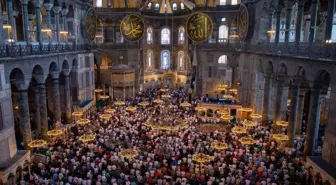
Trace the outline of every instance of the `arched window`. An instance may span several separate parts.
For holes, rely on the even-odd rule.
[[[155,10],[159,10],[160,6],[159,3],[156,3],[155,6]]]
[[[162,69],[166,70],[170,68],[170,55],[169,51],[165,50],[161,52],[161,69]]]
[[[179,28],[178,41],[179,44],[184,44],[185,40],[185,31],[184,27],[181,27]]]
[[[102,1],[104,0],[96,0],[96,7],[102,7],[103,3]]]
[[[173,3],[173,10],[177,10],[177,4],[175,3]]]
[[[178,69],[180,70],[184,70],[185,69],[184,64],[184,52],[182,51],[181,50],[178,54]]]
[[[227,63],[227,55],[224,55],[220,56],[220,57],[218,61],[219,65],[220,64],[226,65]]]
[[[152,51],[148,51],[147,54],[147,67],[148,69],[152,69],[153,67],[153,52]]]
[[[226,20],[226,18],[224,17],[220,20],[223,22],[227,21]]]
[[[152,5],[151,1],[150,3],[148,3],[147,9],[151,9]]]
[[[236,0],[231,0],[231,5],[237,5],[238,3],[238,1]]]
[[[184,5],[181,1],[180,6],[182,10],[184,9]]]
[[[153,31],[151,27],[148,27],[147,30],[147,44],[152,44],[153,42]]]
[[[226,0],[220,0],[219,4],[220,2],[220,5],[226,5],[227,4]]]
[[[228,26],[224,25],[221,25],[219,28],[218,42],[223,43],[223,42],[227,42],[228,40]]]
[[[165,28],[161,30],[161,44],[170,44],[170,30],[166,28]]]

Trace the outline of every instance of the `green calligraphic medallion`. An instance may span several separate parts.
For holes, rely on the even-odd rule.
[[[122,35],[125,39],[132,42],[141,39],[144,33],[144,23],[142,19],[139,15],[133,14],[129,14],[131,15],[128,15],[121,21],[120,28]]]
[[[85,32],[86,36],[89,41],[93,41],[95,38],[97,30],[97,17],[95,12],[93,8],[90,8],[87,12],[86,16],[85,25]]]
[[[207,40],[212,34],[213,30],[213,22],[211,18],[206,14],[198,12],[192,14],[187,21],[187,33],[189,38],[194,41],[198,42]]]
[[[238,16],[238,34],[239,38],[241,41],[245,41],[246,40],[248,36],[249,26],[249,12],[247,6],[243,4],[242,3],[239,9]]]

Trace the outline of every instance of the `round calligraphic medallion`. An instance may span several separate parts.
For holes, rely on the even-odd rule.
[[[239,38],[241,41],[245,41],[248,35],[249,19],[249,15],[248,8],[243,4],[242,3],[239,9],[238,18],[238,34]]]
[[[85,32],[86,36],[89,41],[93,41],[95,39],[97,28],[97,17],[95,12],[93,8],[90,8],[87,12],[86,16],[85,27]]]
[[[213,22],[211,18],[206,14],[198,12],[192,14],[187,21],[187,33],[189,38],[194,41],[198,42],[207,40],[212,34],[213,30]]]
[[[144,23],[141,17],[135,14],[132,14],[128,15],[121,21],[120,28],[122,35],[126,40],[131,41],[136,41],[142,38],[142,37],[144,33]]]

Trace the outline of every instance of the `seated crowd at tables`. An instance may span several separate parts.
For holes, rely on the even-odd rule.
[[[134,99],[126,101],[126,106],[117,106],[112,103],[102,108],[95,113],[88,116],[90,123],[85,125],[74,124],[66,129],[65,137],[53,138],[44,148],[35,149],[34,152],[46,155],[46,162],[41,162],[32,165],[30,175],[21,181],[21,184],[26,184],[101,185],[107,184],[116,185],[143,185],[147,184],[168,185],[256,185],[293,185],[297,184],[308,185],[313,183],[311,175],[298,155],[303,149],[304,138],[296,138],[294,148],[285,151],[271,138],[272,130],[268,128],[255,127],[248,129],[248,135],[255,139],[255,144],[245,145],[238,141],[240,136],[229,131],[233,124],[221,123],[228,128],[226,132],[220,131],[209,132],[198,129],[198,120],[194,108],[201,99],[192,99],[190,108],[184,108],[178,105],[187,100],[187,96],[184,92],[177,90],[166,92],[172,96],[161,105],[154,104],[153,100],[159,98],[162,92],[154,89],[137,95]],[[157,115],[161,115],[152,120],[158,121],[168,119],[174,120],[173,115],[187,122],[187,126],[176,130],[157,130],[145,125],[147,119]],[[192,155],[202,153],[212,156],[211,162],[201,163],[194,160]],[[112,108],[116,110],[108,121],[99,118],[106,108]],[[218,150],[210,146],[213,141],[220,141],[228,144],[228,149]],[[138,155],[131,158],[121,157],[121,152],[126,149],[131,149],[137,151]],[[85,134],[95,134],[95,140],[88,142],[82,142],[78,138]],[[125,110],[129,105],[138,107],[136,111],[132,112]],[[145,101],[150,103],[147,107],[137,106],[138,103]],[[173,106],[168,110],[168,103]]]

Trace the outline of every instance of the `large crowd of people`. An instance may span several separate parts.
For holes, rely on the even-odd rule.
[[[34,152],[46,155],[46,161],[41,161],[33,165],[31,169],[31,175],[22,181],[33,184],[94,185],[108,184],[115,185],[143,185],[147,184],[168,185],[264,185],[273,185],[312,184],[312,178],[298,155],[302,150],[303,139],[297,138],[295,148],[288,150],[278,147],[279,143],[271,138],[272,130],[260,127],[249,128],[247,134],[255,140],[255,144],[245,145],[239,142],[240,135],[230,132],[231,127],[242,123],[227,124],[222,122],[218,124],[228,128],[223,131],[207,131],[198,128],[199,119],[196,115],[194,108],[200,100],[195,99],[190,101],[192,107],[184,108],[178,105],[188,99],[184,92],[172,89],[168,92],[161,92],[157,90],[151,90],[137,95],[134,99],[127,101],[125,106],[117,106],[112,102],[99,110],[95,113],[88,116],[90,123],[85,125],[74,124],[68,127],[64,137],[54,138],[43,148],[35,149]],[[167,130],[153,129],[145,124],[150,117],[153,122],[162,123],[172,121],[175,125],[180,123],[176,120],[181,120],[188,125],[175,130]],[[193,155],[203,153],[211,156],[211,161],[203,163],[193,160]],[[228,148],[223,150],[214,149],[210,144],[215,141],[220,141],[228,144]],[[161,104],[157,104],[152,101],[164,93],[168,93],[172,97]],[[106,108],[112,108],[116,110],[110,119],[105,120],[100,117]],[[138,152],[136,156],[129,158],[122,156],[121,152],[127,148]],[[78,138],[85,134],[95,135],[94,141],[84,142]],[[133,112],[125,110],[127,106],[136,106],[137,110]],[[146,101],[150,103],[147,107],[141,107],[137,104]]]

